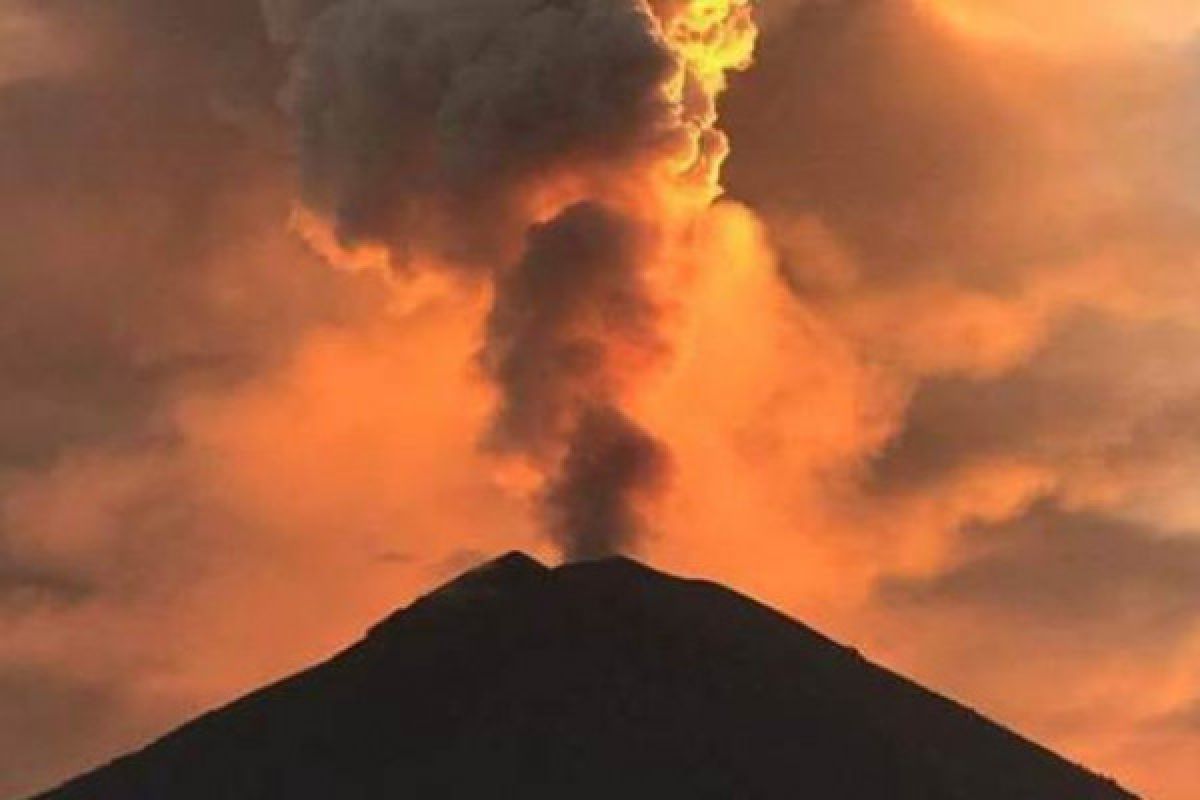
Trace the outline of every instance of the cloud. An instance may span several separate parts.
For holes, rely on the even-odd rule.
[[[1064,469],[1062,490],[1069,492],[1146,482],[1195,454],[1200,375],[1188,368],[1188,353],[1195,345],[1196,331],[1178,323],[1136,323],[1087,313],[1066,324],[1025,363],[991,380],[947,376],[923,383],[913,399],[904,430],[880,456],[875,466],[877,481],[885,491],[929,484],[982,462],[1012,460]]]
[[[928,578],[897,578],[881,584],[881,602],[954,608],[956,612],[1005,617],[1025,629],[1038,628],[1076,643],[1077,648],[1131,648],[1140,642],[1156,647],[1194,630],[1200,617],[1200,595],[1195,588],[1200,577],[1200,540],[1194,537],[1164,537],[1157,531],[1092,512],[1068,512],[1045,503],[1036,505],[1018,519],[977,528],[969,533],[971,554],[954,567]]]
[[[875,354],[916,372],[996,373],[1023,361],[1065,316],[1082,307],[1124,314],[1191,313],[1182,298],[1194,296],[1195,208],[1175,177],[1187,150],[1173,144],[1188,128],[1177,117],[1189,90],[1187,53],[1177,50],[1094,58],[1052,58],[966,39],[926,5],[890,0],[883,2],[816,3],[799,6],[788,26],[765,39],[756,66],[727,98],[725,121],[737,146],[727,169],[729,190],[765,215],[792,284],[832,313]]]
[[[761,486],[781,483],[802,508],[768,535],[741,534],[747,548],[791,561],[792,572],[835,570],[843,581],[829,596],[855,597],[857,580],[873,587],[857,614],[824,602],[807,612],[894,663],[1077,755],[1160,797],[1188,796],[1176,765],[1188,751],[1183,739],[1149,752],[1133,730],[1194,694],[1196,596],[1192,572],[1197,511],[1189,480],[1196,456],[1197,385],[1188,354],[1197,347],[1195,265],[1200,256],[1191,155],[1181,143],[1194,130],[1195,55],[1185,36],[1148,37],[1136,46],[1076,29],[1029,38],[997,30],[1022,20],[1020,7],[973,2],[990,26],[970,25],[946,3],[867,1],[799,4],[775,16],[760,46],[757,67],[738,78],[722,116],[735,145],[727,168],[729,194],[759,212],[795,299],[873,376],[841,402],[852,405],[876,401],[876,438],[862,436],[813,492],[791,472],[785,482],[772,467],[754,471]],[[790,413],[815,431],[834,418],[798,401]],[[1038,13],[1083,22],[1082,7],[1063,2]],[[1181,19],[1148,7],[1145,15],[1166,30]],[[786,369],[803,370],[816,355],[800,347]],[[781,569],[777,579],[759,578],[769,594],[787,594]],[[728,547],[717,548],[727,569],[737,560]],[[810,544],[764,545],[788,535]]]
[[[52,668],[43,666],[24,668],[6,667],[0,670],[0,700],[5,708],[6,723],[0,730],[0,742],[4,755],[0,763],[4,768],[0,773],[0,791],[6,796],[22,796],[33,784],[46,783],[59,776],[62,766],[59,753],[45,747],[46,742],[60,743],[59,748],[72,749],[84,755],[74,764],[81,767],[89,759],[98,759],[108,754],[105,743],[114,737],[113,727],[119,727],[124,710],[119,694],[110,686],[91,684],[55,674]],[[122,731],[118,736],[133,744],[138,731]]]
[[[20,761],[4,791],[25,791],[328,652],[474,555],[520,546],[545,550],[526,498],[567,489],[476,449],[488,425],[544,443],[547,426],[605,443],[642,442],[643,427],[672,449],[670,491],[656,497],[644,553],[662,567],[717,577],[781,606],[1158,798],[1188,798],[1195,743],[1176,723],[1199,694],[1195,598],[1197,343],[1196,48],[1177,37],[1078,48],[1082,29],[1030,39],[968,26],[944,4],[881,0],[775,4],[754,69],[735,77],[720,109],[732,143],[724,200],[695,217],[646,178],[647,163],[720,161],[724,137],[687,130],[712,108],[653,90],[675,68],[633,3],[528,4],[507,29],[496,20],[512,3],[342,3],[301,40],[325,2],[268,3],[269,27],[252,3],[46,0],[19,9],[54,46],[0,78],[0,203],[7,223],[0,249],[0,690],[25,698],[15,722],[0,729]],[[304,199],[334,217],[343,244],[390,245],[395,274],[330,271],[285,229],[300,166],[307,170]],[[508,357],[516,340],[583,366],[561,382]],[[285,99],[305,130],[297,165],[278,103],[290,58],[304,66]],[[584,309],[585,323],[561,325],[553,303],[532,314],[529,294]],[[593,416],[575,397],[619,396],[622,413]],[[569,259],[593,294],[581,298],[551,266]],[[638,465],[658,465],[657,447],[612,447]],[[646,219],[691,220],[685,237],[664,237]],[[616,349],[594,348],[594,325],[618,331]],[[1063,1],[1039,10],[1076,21],[1081,7]],[[662,271],[639,271],[668,239]],[[564,238],[571,256],[535,257]],[[1155,5],[1155,29],[1182,20]],[[555,420],[561,394],[572,401],[567,425]],[[593,213],[557,214],[588,197]],[[482,342],[493,300],[496,339]]]
[[[661,89],[677,67],[648,12],[637,4],[578,0],[554,5],[466,0],[446,3],[358,0],[337,4],[312,24],[289,91],[298,122],[305,200],[311,207],[332,217],[342,240],[381,242],[401,260],[426,251],[460,266],[503,263],[514,258],[529,220],[538,216],[541,194],[568,179],[588,184],[652,153],[683,149],[687,145],[675,107]]]
[[[383,305],[361,279],[331,273],[288,236],[284,223],[292,197],[287,156],[269,115],[282,74],[244,3],[84,3],[51,1],[7,6],[3,13],[27,15],[70,59],[51,56],[0,83],[0,212],[6,224],[0,247],[0,631],[6,643],[0,673],[46,676],[3,722],[0,738],[22,741],[6,750],[4,794],[26,792],[130,745],[193,710],[200,690],[169,689],[189,630],[188,587],[199,587],[232,550],[224,535],[254,535],[225,512],[177,414],[180,402],[222,392],[282,365],[314,327],[343,323]],[[80,699],[75,735],[39,719],[66,717],[70,698]],[[83,703],[92,686],[123,701]]]
[[[1115,47],[1174,41],[1200,29],[1200,15],[1193,6],[1180,0],[1149,0],[1143,3],[1131,4],[1116,0],[1061,0],[1049,8],[1032,0],[1010,0],[1001,4],[991,0],[931,0],[931,4],[963,30],[973,35],[1013,41],[1021,45],[1062,50],[1099,50]]]
[[[246,88],[226,72],[225,48],[238,49],[227,7],[187,8],[165,16],[157,4],[82,9],[66,2],[50,2],[37,13],[53,30],[96,22],[85,34],[91,63],[74,71],[26,78],[0,87],[0,165],[7,177],[0,201],[9,229],[0,248],[3,294],[0,407],[5,411],[0,452],[11,463],[43,462],[72,442],[124,436],[154,425],[154,409],[180,382],[227,379],[276,356],[297,329],[324,315],[330,291],[351,298],[274,225],[288,203],[285,154],[227,117],[236,100],[229,92]],[[192,16],[212,27],[193,31],[182,47],[168,45]],[[204,69],[198,53],[207,45],[215,50]]]
[[[879,584],[878,607],[920,629],[907,643],[911,668],[957,696],[966,697],[982,709],[1113,773],[1140,790],[1157,797],[1187,796],[1186,766],[1196,748],[1198,738],[1179,725],[1198,689],[1195,674],[1196,643],[1200,641],[1200,536],[1167,536],[1157,529],[1092,511],[1070,511],[1043,501],[1012,520],[974,528],[954,565],[926,578],[896,578]]]

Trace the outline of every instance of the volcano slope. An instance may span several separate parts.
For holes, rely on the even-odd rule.
[[[793,620],[713,583],[674,578],[622,557],[550,569],[516,552],[472,570],[375,626],[363,640],[326,662],[201,717],[148,747],[41,796],[47,800],[239,800],[243,798],[726,798],[806,798],[826,800],[1120,800],[1133,795],[997,725],[866,660]]]

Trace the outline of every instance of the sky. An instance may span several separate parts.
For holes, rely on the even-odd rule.
[[[728,2],[570,0],[571,14],[541,14],[526,0],[111,0],[0,0],[0,682],[0,796],[20,796],[133,747],[214,705],[332,654],[388,612],[480,560],[519,547],[551,561],[624,550],[665,569],[714,578],[762,600],[1156,800],[1189,800],[1200,773],[1200,363],[1200,10],[1180,0],[763,0],[756,34]]]

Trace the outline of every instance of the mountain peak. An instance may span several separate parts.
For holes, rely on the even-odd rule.
[[[447,615],[461,615],[477,612],[481,606],[526,591],[551,574],[551,570],[531,556],[519,551],[510,552],[479,564],[419,598],[406,608],[401,609],[372,627],[368,635],[369,640],[388,635],[392,629],[419,623],[429,624]]]
[[[519,550],[513,550],[484,563],[468,571],[465,575],[476,573],[499,572],[537,572],[546,571],[546,567],[533,557]]]
[[[468,571],[376,626],[365,640],[323,664],[203,717],[145,749],[44,796],[48,800],[131,800],[149,797],[200,798],[456,797],[593,798],[660,796],[714,798],[838,797],[842,800],[1063,800],[1129,800],[1134,796],[936,694],[876,666],[795,621],[716,584],[672,577],[624,557],[546,567],[523,553],[510,553]]]
[[[473,567],[434,592],[436,593],[450,589],[483,589],[502,590],[509,587],[525,585],[531,581],[542,579],[549,574],[550,569],[531,556],[523,552],[514,550]]]

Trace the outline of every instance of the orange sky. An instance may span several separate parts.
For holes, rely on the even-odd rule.
[[[1058,49],[1092,49],[1149,42],[1157,43],[1189,38],[1200,23],[1200,13],[1195,4],[1182,0],[1144,0],[1140,2],[1125,0],[1058,0],[1048,3],[1037,0],[923,0],[939,15],[974,36],[1021,40],[1039,47]]]
[[[718,123],[731,139],[724,198],[689,222],[668,269],[670,358],[623,397],[633,415],[669,445],[675,468],[638,554],[661,567],[712,577],[756,596],[1158,800],[1191,800],[1200,758],[1200,507],[1192,476],[1200,462],[1200,155],[1200,14],[1191,3],[987,0],[771,2],[753,68],[733,77]],[[0,245],[0,706],[0,795],[31,790],[149,737],[212,704],[325,656],[396,606],[479,559],[517,546],[554,559],[530,505],[536,474],[478,448],[499,398],[476,361],[492,290],[470,276],[434,270],[332,269],[288,224],[298,199],[293,133],[278,107],[288,68],[276,42],[306,15],[273,19],[276,44],[248,4],[130,1],[108,10],[56,0],[0,6],[0,41],[34,42],[0,64],[0,170],[16,178],[0,189],[9,234]],[[630,179],[603,168],[583,179],[556,177],[537,201],[586,190],[626,199]]]

